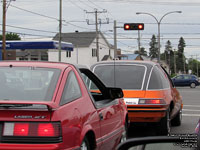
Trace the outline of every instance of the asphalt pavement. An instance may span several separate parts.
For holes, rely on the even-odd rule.
[[[181,126],[175,127],[171,127],[171,135],[179,135],[180,137],[183,136],[191,136],[194,134],[195,130],[195,128],[200,117],[200,87],[193,88],[187,87],[177,87],[177,88],[181,95],[183,99],[183,105],[182,118],[182,122]],[[142,123],[142,125],[131,127],[129,130],[129,138],[134,138],[148,136],[156,136],[156,132],[154,127],[153,129],[153,125],[143,125]],[[178,147],[174,148],[177,149],[183,149],[179,147]],[[188,148],[183,148],[185,150]]]

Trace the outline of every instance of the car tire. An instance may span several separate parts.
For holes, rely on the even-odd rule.
[[[195,88],[196,86],[196,84],[194,82],[190,84],[191,89],[192,88]]]
[[[90,150],[90,144],[88,139],[87,138],[86,136],[82,142],[80,149],[81,150]]]
[[[128,126],[127,121],[124,126],[124,130],[121,137],[120,142],[121,143],[125,142],[127,140],[128,136]]]
[[[180,126],[181,125],[182,117],[182,109],[180,109],[180,110],[175,117],[175,119],[174,117],[171,121],[171,125],[174,126]]]
[[[170,114],[170,110],[168,109],[166,113],[166,116],[160,120],[159,124],[158,125],[158,130],[157,130],[159,135],[168,135],[170,132],[171,127]]]

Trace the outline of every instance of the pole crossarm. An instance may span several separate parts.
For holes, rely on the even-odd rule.
[[[107,10],[104,9],[103,11],[99,11],[96,9],[95,8],[93,12],[84,11],[87,13],[94,14],[95,14],[95,23],[93,24],[89,23],[89,20],[86,20],[87,24],[90,25],[95,25],[96,27],[96,49],[97,61],[98,63],[100,59],[99,56],[99,32],[98,25],[101,24],[109,24],[109,20],[107,17],[107,22],[102,22],[100,21],[102,20],[98,19],[98,14],[101,13],[107,13]],[[99,22],[97,21],[99,20]]]

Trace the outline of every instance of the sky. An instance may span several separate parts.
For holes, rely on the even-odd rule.
[[[120,0],[62,0],[62,31],[63,33],[79,31],[79,32],[88,31],[95,31],[95,24],[94,26],[95,17],[94,13],[94,9],[101,11],[106,10],[106,13],[98,13],[98,19],[101,19],[102,24],[98,26],[99,30],[103,33],[110,43],[113,44],[113,21],[116,20],[118,27],[123,27],[123,23],[144,23],[146,28],[142,31],[140,31],[141,39],[141,46],[146,48],[147,53],[149,50],[149,43],[153,34],[157,36],[158,30],[158,26],[155,19],[149,15],[136,15],[136,12],[143,12],[152,14],[159,20],[165,14],[172,11],[182,11],[182,13],[173,13],[165,16],[161,22],[161,52],[165,50],[165,45],[168,39],[172,43],[173,49],[177,49],[177,45],[181,36],[185,39],[186,46],[184,51],[187,58],[196,58],[200,60],[200,0]],[[47,38],[53,38],[59,30],[59,0],[12,0],[7,10],[6,17],[6,25],[7,23],[6,31],[11,32],[18,33],[23,40],[31,40]],[[138,35],[138,31],[124,31],[123,28],[117,28],[117,47],[121,49],[123,53],[132,53],[138,49],[137,39]],[[0,2],[0,25],[2,29],[2,0]],[[109,24],[107,24],[107,17],[109,20]],[[89,26],[86,21],[86,20],[89,20]],[[1,28],[0,32],[2,32]]]

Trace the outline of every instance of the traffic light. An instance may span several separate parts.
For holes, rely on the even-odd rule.
[[[124,26],[124,30],[144,30],[144,23],[125,23]]]

